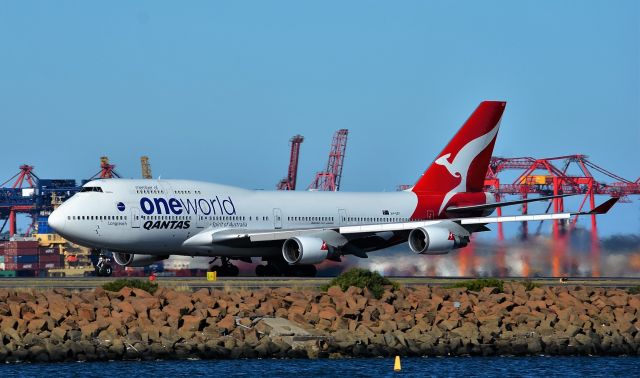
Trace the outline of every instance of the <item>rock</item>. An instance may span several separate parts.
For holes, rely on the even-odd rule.
[[[451,334],[456,335],[462,338],[465,343],[470,343],[477,344],[479,337],[479,331],[477,326],[469,322],[465,322],[459,327],[451,330]]]
[[[457,320],[447,319],[438,324],[439,329],[440,328],[444,331],[450,331],[459,326],[459,320]]]
[[[78,309],[78,317],[83,320],[85,320],[91,322],[95,320],[95,311],[92,309],[86,307],[82,307]]]
[[[542,353],[543,353],[543,348],[542,344],[541,339],[540,337],[534,337],[527,340],[527,354],[538,355]]]
[[[331,297],[336,297],[341,298],[345,297],[345,293],[343,292],[339,286],[332,286],[327,289],[327,295]]]
[[[618,307],[622,307],[627,305],[628,301],[628,296],[626,295],[615,295],[608,298],[610,302],[612,302],[614,306]]]
[[[40,345],[34,345],[29,348],[29,361],[40,362],[49,362],[49,354],[45,347],[44,347]]]
[[[123,301],[116,304],[114,304],[114,308],[126,314],[134,315],[137,313],[136,312],[132,305],[127,301]],[[124,288],[122,290],[126,289],[128,288]]]
[[[329,307],[324,307],[318,314],[320,319],[323,319],[331,321],[335,320],[338,316],[337,312],[333,308]]]
[[[182,327],[180,327],[180,330],[193,331],[200,331],[204,328],[205,324],[205,319],[200,316],[186,315],[182,317]]]
[[[153,295],[146,291],[138,288],[133,288],[132,291],[132,296],[139,298],[152,298],[153,296]]]
[[[59,327],[55,327],[55,328],[51,330],[51,337],[53,340],[57,340],[61,342],[64,341],[67,333],[67,330],[63,328]]]
[[[47,324],[45,320],[41,319],[34,319],[30,321],[29,322],[27,328],[29,332],[34,333],[39,333],[39,332],[47,329]]]
[[[81,338],[85,340],[90,339],[91,339],[97,336],[99,331],[99,327],[97,323],[93,322],[86,325],[80,328],[81,336]]]
[[[289,314],[295,314],[304,315],[304,314],[306,311],[307,310],[303,307],[295,305],[292,305],[289,309]]]
[[[218,328],[227,329],[225,330],[230,331],[235,328],[235,317],[231,315],[227,315],[221,320],[216,324]]]

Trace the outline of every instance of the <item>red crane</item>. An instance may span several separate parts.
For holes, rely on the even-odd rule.
[[[325,171],[319,172],[316,175],[312,183],[309,185],[308,190],[333,191],[339,191],[340,186],[348,136],[348,129],[340,129],[334,134],[327,165]]]
[[[548,196],[562,194],[582,195],[578,211],[583,211],[588,199],[590,211],[595,208],[595,195],[606,195],[614,197],[621,197],[621,202],[629,202],[628,196],[640,194],[640,179],[632,181],[623,178],[589,161],[586,155],[576,154],[547,158],[518,157],[514,158],[492,157],[485,179],[485,191],[493,193],[497,202],[502,201],[506,195],[514,195],[524,198],[530,195]],[[566,227],[571,230],[576,227],[578,215],[566,223],[561,223],[557,220],[553,221],[553,234],[552,269],[554,277],[564,274],[563,270],[567,240],[565,235]],[[597,229],[596,217],[591,214],[591,242],[592,276],[600,276],[600,248]],[[503,224],[497,223],[498,251],[495,265],[500,275],[506,273]],[[472,249],[468,247],[459,253],[460,276],[464,276],[470,273],[469,269],[474,258]],[[505,184],[501,182],[499,175],[508,169],[519,173],[513,182]],[[547,206],[547,213],[553,205],[553,212],[564,212],[564,198],[556,198]],[[529,233],[528,223],[523,221],[521,229],[521,238],[527,238]],[[595,172],[613,181],[608,184],[597,180],[594,176]],[[523,276],[529,275],[528,259],[525,255],[523,263]],[[521,206],[522,214],[528,214],[528,203]],[[400,185],[397,190],[405,190],[410,185]],[[502,216],[501,208],[496,208],[496,215]],[[540,233],[542,222],[539,222],[536,233]],[[569,168],[577,168],[576,173],[569,173]]]
[[[583,195],[578,211],[582,211],[588,199],[589,203],[589,209],[593,210],[595,206],[595,195],[608,195],[614,197],[621,197],[628,201],[627,196],[640,194],[640,182],[629,181],[589,161],[587,156],[578,154],[538,159],[528,157],[510,158],[492,157],[485,181],[485,190],[495,193],[496,200],[500,200],[504,195],[518,195],[525,199],[529,194],[549,195],[566,194]],[[556,220],[553,223],[553,231],[554,247],[552,261],[553,276],[558,276],[562,275],[566,240],[564,236],[564,225]],[[591,214],[592,270],[592,276],[600,276],[600,253],[596,217]],[[510,184],[501,184],[497,174],[509,169],[518,170],[522,173]],[[547,213],[553,205],[554,212],[564,212],[564,198],[556,198],[547,208]],[[595,179],[591,171],[596,171],[610,179],[617,180],[612,183],[606,184]],[[528,235],[528,224],[523,221],[522,234],[525,239]],[[498,224],[498,240],[504,240],[502,224]],[[578,219],[578,215],[568,223],[569,229],[574,229]],[[570,167],[577,167],[578,174],[568,174]],[[527,204],[522,204],[522,213],[526,214],[528,210]],[[497,263],[498,267],[504,266],[499,255]],[[501,211],[498,207],[496,215],[501,215]],[[537,232],[538,234],[541,226],[540,222]]]
[[[122,177],[115,171],[115,165],[110,164],[108,156],[102,156],[100,159],[101,165],[100,163],[101,170],[97,173],[93,175],[90,179],[101,178],[118,178]]]
[[[7,192],[0,193],[0,213],[3,217],[8,215],[8,219],[4,223],[0,229],[1,231],[7,222],[9,222],[9,233],[11,237],[17,233],[17,213],[26,213],[32,215],[32,223],[27,231],[28,235],[35,222],[36,218],[35,213],[35,192],[31,195],[27,196],[23,196],[24,192],[7,190]],[[22,189],[24,184],[29,184],[26,188],[30,188],[34,189],[37,185],[38,178],[33,172],[34,166],[23,164],[20,168],[19,172],[6,181],[0,184],[0,188],[4,188],[11,180],[16,179],[10,189]]]
[[[277,185],[277,190],[295,190],[296,186],[298,165],[300,148],[301,145],[304,140],[304,137],[300,135],[295,135],[290,139],[291,149],[290,156],[290,160],[287,177],[283,178]]]

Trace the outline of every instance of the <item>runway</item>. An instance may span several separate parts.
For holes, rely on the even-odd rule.
[[[159,276],[155,280],[160,286],[178,289],[191,290],[202,288],[230,289],[235,288],[246,289],[287,287],[296,288],[317,288],[330,282],[333,277],[317,277],[311,278],[289,277],[221,277],[214,281],[207,281],[206,277],[165,277]],[[126,277],[81,277],[79,278],[0,278],[0,288],[23,289],[48,289],[53,288],[72,289],[92,289],[103,285],[108,282]],[[497,278],[505,281],[531,281],[544,286],[555,286],[566,285],[571,286],[614,287],[625,288],[640,286],[640,277],[605,277],[597,278],[575,277],[568,277],[566,282],[561,283],[559,278],[548,277],[527,279],[519,277],[508,277],[504,278]],[[419,286],[423,285],[440,286],[447,286],[457,282],[476,278],[466,277],[387,277],[405,286]],[[146,278],[133,278],[137,279],[148,279]]]

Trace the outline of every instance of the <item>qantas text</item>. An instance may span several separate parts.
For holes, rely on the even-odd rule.
[[[172,214],[179,215],[184,213],[188,214],[215,215],[236,215],[235,207],[230,197],[220,200],[217,195],[214,199],[196,198],[197,199],[157,198],[152,198],[142,197],[140,200],[140,207],[143,213],[148,215],[155,214]]]
[[[143,226],[146,230],[155,229],[188,229],[190,226],[190,221],[177,221],[146,221]]]

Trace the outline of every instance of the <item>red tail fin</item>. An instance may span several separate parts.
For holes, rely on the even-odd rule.
[[[482,191],[486,174],[499,128],[499,124],[506,105],[504,101],[483,101],[453,138],[416,183],[412,190],[417,194],[426,193],[446,193],[449,198],[456,193],[463,192],[478,192]]]

